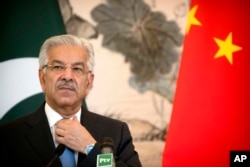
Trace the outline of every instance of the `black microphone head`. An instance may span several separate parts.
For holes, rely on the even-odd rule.
[[[114,149],[114,142],[112,138],[108,137],[104,137],[101,141],[100,150],[101,148],[101,153],[105,154],[106,153],[113,153]]]
[[[58,155],[59,156],[63,153],[65,149],[65,145],[61,144],[59,144],[56,149],[55,151],[55,155]]]

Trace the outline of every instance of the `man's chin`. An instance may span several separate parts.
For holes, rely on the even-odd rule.
[[[58,91],[56,96],[54,96],[54,100],[55,100],[57,104],[63,107],[72,106],[72,105],[74,106],[80,101],[78,95],[77,97],[76,92],[72,91],[61,91],[59,94]]]
[[[58,99],[58,103],[62,105],[73,105],[75,102],[76,101],[72,99],[74,98],[69,98],[68,97],[64,98]]]

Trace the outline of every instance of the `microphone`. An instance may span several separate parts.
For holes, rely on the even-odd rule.
[[[55,154],[51,161],[50,161],[46,167],[50,167],[57,158],[63,153],[65,149],[65,145],[61,144],[59,144],[56,149],[54,154]]]
[[[101,147],[101,154],[112,153],[113,153],[114,149],[114,143],[112,138],[108,137],[104,137],[101,142],[100,149]]]
[[[115,162],[113,154],[114,150],[114,143],[112,138],[108,137],[104,137],[101,141],[100,146],[101,152],[102,153],[97,155],[97,167],[103,167],[101,166],[110,167],[116,167]]]

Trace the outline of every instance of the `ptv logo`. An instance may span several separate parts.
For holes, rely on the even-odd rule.
[[[97,167],[112,167],[115,165],[111,162],[113,162],[113,155],[112,153],[109,153],[105,154],[98,154],[97,159]]]
[[[111,159],[109,158],[100,158],[99,162],[102,163],[107,163],[111,162]]]
[[[250,151],[231,151],[230,154],[230,167],[250,167]]]

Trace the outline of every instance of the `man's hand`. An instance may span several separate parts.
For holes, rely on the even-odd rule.
[[[55,134],[55,139],[57,143],[59,143],[63,144],[72,149],[78,152],[80,152],[84,153],[85,147],[90,144],[94,144],[97,142],[96,141],[83,125],[82,126],[75,115],[72,120],[68,119],[64,119],[59,121],[56,123]]]

